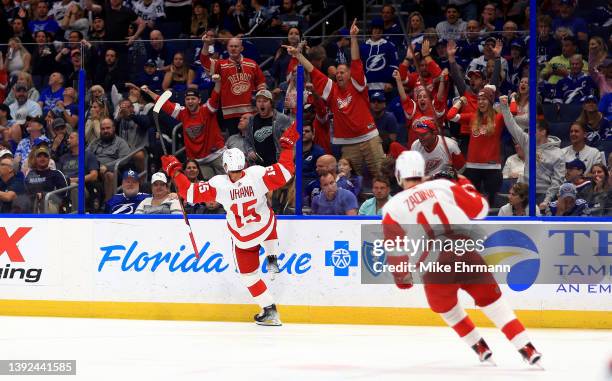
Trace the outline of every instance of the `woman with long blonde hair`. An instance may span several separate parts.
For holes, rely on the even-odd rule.
[[[11,78],[16,76],[22,71],[29,72],[31,69],[31,54],[25,49],[21,43],[21,41],[18,37],[14,37],[9,39],[8,44],[8,51],[6,57],[6,63],[7,69],[10,74]]]
[[[92,103],[89,110],[89,114],[85,124],[85,140],[86,144],[88,144],[95,139],[100,137],[100,125],[102,120],[109,117],[109,112],[104,101],[100,99],[95,99]]]
[[[478,107],[471,119],[470,125],[471,133],[469,139],[465,175],[481,193],[487,194],[490,205],[494,204],[495,196],[502,184],[503,180],[501,162],[501,135],[505,125],[502,114],[495,111],[493,107],[495,99],[496,88],[492,85],[486,85],[478,94]]]

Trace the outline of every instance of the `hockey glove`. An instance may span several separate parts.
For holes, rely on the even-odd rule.
[[[280,145],[282,149],[292,149],[299,138],[299,135],[296,129],[295,124],[294,122],[283,134],[279,140]]]
[[[161,157],[162,167],[163,169],[167,174],[170,178],[174,178],[174,176],[177,171],[181,171],[182,167],[181,163],[175,156],[171,155],[165,155]]]

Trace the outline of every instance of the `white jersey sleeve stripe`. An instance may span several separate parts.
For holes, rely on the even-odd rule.
[[[364,85],[360,85],[355,79],[351,78],[351,81],[353,85],[358,92],[362,92],[366,87],[367,86],[367,82],[364,75]]]
[[[182,108],[181,107],[179,104],[175,104],[175,107],[171,115],[172,118],[177,118]]]
[[[186,201],[190,203],[193,203],[194,195],[194,182],[193,184],[192,182],[187,191],[186,200]]]
[[[323,100],[326,101],[327,101],[332,89],[333,83],[331,79],[328,79],[322,95]]]

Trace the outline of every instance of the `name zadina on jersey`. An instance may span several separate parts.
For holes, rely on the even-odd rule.
[[[444,179],[440,179],[422,183],[396,194],[383,208],[383,223],[396,223],[401,225],[418,224],[469,224],[471,219],[478,219],[486,216],[489,209],[487,201],[480,195],[469,181],[461,179],[456,183]]]

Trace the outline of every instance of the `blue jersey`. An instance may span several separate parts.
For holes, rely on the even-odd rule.
[[[583,199],[575,199],[575,205],[572,209],[565,212],[562,216],[586,216],[590,215],[590,210],[587,202]],[[558,201],[552,201],[549,206],[552,216],[556,216],[557,208]]]
[[[612,93],[607,93],[609,94],[604,95],[601,100],[599,104],[599,111],[602,112],[607,119],[611,119],[612,115]]]
[[[122,193],[118,194],[115,194],[112,198],[107,201],[105,208],[105,213],[110,214],[133,214],[140,203],[145,199],[152,196],[146,193],[139,193],[132,197],[127,197]]]
[[[466,69],[469,65],[471,61],[475,58],[479,57],[482,53],[482,49],[483,39],[478,38],[473,40],[463,39],[456,42],[457,46],[456,59],[457,63],[463,68]]]
[[[140,86],[147,85],[149,89],[157,93],[162,92],[162,85],[164,76],[164,72],[157,70],[151,75],[148,74],[143,70],[138,76],[136,80],[136,85]]]
[[[391,83],[393,79],[392,75],[393,71],[398,69],[398,57],[396,45],[384,39],[381,39],[375,42],[369,39],[360,48],[360,54],[364,67],[365,74],[369,91],[380,90],[384,90],[384,83]]]
[[[596,86],[593,80],[588,74],[581,73],[576,76],[572,74],[558,81],[556,85],[554,102],[567,104],[584,102],[586,96],[591,95],[595,95]]]
[[[58,115],[60,113],[57,109],[54,110],[57,102],[63,100],[64,87],[60,87],[57,91],[53,92],[51,87],[47,87],[41,92],[40,96],[39,101],[43,103],[42,111],[44,116],[51,110],[58,111]]]

